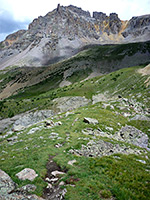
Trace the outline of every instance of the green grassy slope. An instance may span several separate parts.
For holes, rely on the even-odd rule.
[[[107,93],[106,97],[107,96],[111,97],[121,95],[124,97],[132,99],[132,98],[140,102],[143,102],[146,107],[149,103],[148,99],[149,97],[149,87],[146,87],[146,84],[144,83],[149,76],[143,76],[136,71],[141,68],[145,66],[140,66],[127,68],[105,75],[81,82],[75,83],[69,86],[66,86],[62,88],[54,89],[51,88],[51,90],[40,95],[38,92],[42,87],[45,91],[45,86],[50,84],[47,81],[47,84],[42,84],[38,86],[32,86],[32,88],[26,90],[26,92],[20,92],[19,94],[1,102],[1,117],[5,118],[9,116],[13,111],[14,115],[34,108],[43,109],[52,108],[52,99],[65,96],[84,96],[90,100],[94,94],[95,95],[98,93]],[[56,86],[57,80],[54,85],[52,86]],[[50,79],[51,83],[52,83],[53,79]],[[34,91],[34,98],[32,95]]]
[[[14,175],[26,167],[34,169],[39,175],[32,183],[37,186],[36,194],[41,195],[44,187],[46,187],[46,183],[43,180],[46,174],[46,164],[48,161],[49,155],[55,156],[54,159],[62,169],[67,169],[66,174],[60,179],[66,183],[75,184],[75,188],[68,184],[66,187],[68,191],[65,198],[70,200],[85,199],[89,200],[98,199],[112,199],[112,198],[120,200],[134,199],[147,200],[149,197],[149,184],[150,174],[149,176],[150,163],[146,156],[150,157],[150,153],[138,155],[124,155],[118,154],[110,156],[105,156],[101,158],[79,157],[68,152],[71,148],[80,149],[82,144],[86,145],[89,140],[94,138],[92,135],[87,136],[82,133],[82,130],[86,128],[91,128],[95,129],[100,128],[104,131],[106,131],[105,127],[109,127],[113,128],[112,134],[126,124],[130,124],[127,118],[121,115],[117,115],[110,110],[102,108],[101,103],[97,103],[97,104],[84,107],[78,109],[72,114],[66,117],[64,114],[60,114],[53,119],[54,122],[61,121],[63,125],[54,127],[51,129],[44,128],[41,124],[30,127],[18,135],[18,142],[12,145],[10,145],[5,139],[1,140],[1,150],[4,150],[0,156],[0,168],[8,173],[19,186],[23,186],[31,182],[29,181],[21,181]],[[83,118],[87,116],[99,120],[99,125],[88,125],[83,122]],[[33,134],[27,136],[27,134],[32,127],[42,127]],[[49,138],[52,132],[58,133],[60,138],[51,139]],[[68,161],[75,159],[77,162],[72,166],[67,165]],[[109,139],[97,136],[94,140],[102,139],[109,142]],[[147,124],[143,124],[143,128],[150,129],[148,122]],[[58,143],[63,145],[59,148],[54,147]],[[146,164],[141,163],[137,160],[144,160]],[[14,132],[13,136],[17,135]],[[135,125],[135,123],[131,125]]]
[[[100,72],[99,73],[103,74],[118,70],[119,69],[134,66],[141,64],[146,64],[150,62],[150,41],[147,42],[128,44],[113,45],[95,46],[90,47],[80,52],[76,55],[69,59],[53,65],[46,67],[42,67],[38,68],[34,67],[29,68],[29,67],[18,68],[8,69],[5,72],[1,71],[0,76],[0,91],[2,91],[6,86],[9,82],[10,85],[22,83],[22,88],[16,91],[13,91],[11,94],[21,92],[16,98],[23,96],[23,98],[29,98],[33,97],[50,90],[51,89],[58,88],[60,83],[64,79],[74,83],[84,79],[89,76],[92,71]],[[65,78],[63,77],[65,73]],[[25,82],[27,84],[24,86]]]
[[[102,47],[95,47],[87,50],[68,60],[58,64],[55,73],[56,76],[50,76],[48,67],[44,73],[44,68],[39,69],[36,73],[45,74],[46,78],[38,84],[20,90],[17,94],[0,102],[0,118],[12,117],[17,114],[33,109],[54,109],[52,99],[68,96],[83,96],[92,100],[94,95],[102,94],[105,98],[104,102],[100,101],[93,105],[92,103],[86,106],[77,109],[67,116],[64,112],[53,117],[53,122],[61,121],[62,125],[51,128],[45,128],[44,124],[40,123],[27,128],[18,135],[15,131],[11,136],[18,136],[17,142],[11,145],[7,140],[8,136],[0,139],[0,168],[10,175],[19,187],[32,182],[28,181],[21,181],[14,175],[25,168],[31,168],[35,170],[38,176],[32,183],[37,186],[35,193],[42,197],[43,190],[47,185],[44,180],[46,173],[46,164],[49,159],[49,155],[54,156],[53,160],[63,169],[67,172],[60,180],[65,182],[67,190],[65,199],[72,200],[79,200],[83,199],[90,200],[104,199],[131,200],[149,200],[150,160],[150,152],[143,153],[138,155],[130,154],[131,155],[116,154],[109,156],[91,158],[82,156],[77,156],[69,152],[70,149],[81,149],[82,145],[86,145],[91,140],[97,141],[101,139],[107,142],[115,142],[108,138],[99,136],[86,135],[81,131],[87,128],[100,129],[104,132],[108,132],[112,135],[126,125],[130,125],[135,127],[142,131],[150,137],[150,121],[130,120],[134,115],[148,111],[150,95],[150,85],[147,85],[148,75],[143,76],[137,71],[145,66],[145,64],[128,68],[122,68],[116,71],[111,70],[110,73],[84,81],[80,81],[87,77],[92,72],[87,70],[85,76],[85,69],[74,71],[68,79],[73,84],[62,88],[58,87],[60,82],[63,78],[63,69],[68,69],[75,66],[84,60],[84,66],[87,61],[87,66],[91,66],[95,59],[99,59],[98,55],[105,59],[115,59],[115,55],[122,56],[120,52],[125,53],[123,46],[110,45]],[[8,72],[0,75],[1,84],[5,84],[14,79],[17,69],[12,73]],[[87,124],[83,122],[84,117],[90,117],[98,120],[99,124],[95,125]],[[129,45],[131,51],[126,52],[129,57],[138,47],[136,45]],[[28,135],[27,133],[34,127],[40,128],[35,133]],[[77,161],[73,166],[68,165],[67,162],[74,159]],[[58,137],[51,139],[52,133],[58,133]],[[63,144],[59,149],[54,146],[58,144]],[[137,108],[137,112],[133,109],[132,104]],[[121,142],[117,142],[120,144],[128,145]],[[144,51],[140,45],[140,51]],[[133,144],[130,148],[136,148]],[[128,117],[123,114],[130,114]],[[105,51],[107,48],[107,55]],[[144,165],[141,160],[145,163]]]

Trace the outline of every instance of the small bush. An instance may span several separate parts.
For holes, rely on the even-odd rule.
[[[9,110],[8,115],[9,119],[10,118],[14,116],[14,112],[11,110]]]
[[[111,196],[111,192],[108,190],[105,189],[100,191],[101,197],[106,198],[110,198]]]

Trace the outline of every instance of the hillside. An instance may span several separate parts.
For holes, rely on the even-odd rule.
[[[18,68],[15,66],[11,68],[7,68],[0,71],[0,99],[3,99],[15,94],[15,96],[18,92],[26,98],[30,97],[35,96],[44,92],[76,82],[80,81],[84,79],[115,71],[119,69],[138,65],[142,64],[146,64],[150,63],[150,42],[148,41],[146,42],[136,43],[113,45],[104,45],[88,46],[83,50],[79,53],[71,58],[60,62],[56,64],[52,64],[46,67],[22,67]]]
[[[10,120],[6,119],[1,120],[1,127],[8,125],[2,130],[0,146],[1,150],[0,161],[0,169],[8,173],[13,180],[18,185],[13,187],[13,191],[9,194],[2,192],[1,195],[2,199],[18,199],[22,198],[31,199],[62,199],[62,198],[74,200],[79,199],[138,199],[147,200],[149,197],[149,171],[150,167],[149,152],[150,125],[149,120],[149,102],[150,98],[149,93],[150,89],[149,78],[149,66],[141,65],[141,66],[126,68],[90,79],[82,81],[78,80],[85,78],[82,73],[75,77],[73,75],[71,81],[76,83],[63,87],[54,89],[42,93],[38,91],[40,84],[33,87],[34,94],[30,89],[25,91],[26,95],[23,92],[6,100],[1,102],[1,111],[2,117],[11,116]],[[16,174],[26,168],[34,169],[38,176],[32,182],[29,180],[19,180]],[[24,113],[13,117],[14,114],[27,111],[31,111]],[[35,195],[43,196],[41,198],[28,192],[34,190]],[[35,186],[24,186],[31,183]],[[56,173],[58,175],[51,175]]]

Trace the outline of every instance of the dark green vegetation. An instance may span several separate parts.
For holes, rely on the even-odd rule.
[[[4,46],[2,43],[2,42],[0,42],[0,49],[5,47]]]
[[[25,92],[21,92],[14,96],[13,96],[6,100],[1,101],[0,107],[1,111],[1,117],[5,118],[10,117],[10,113],[14,113],[14,115],[35,108],[44,109],[51,108],[52,104],[51,100],[55,98],[66,96],[84,96],[89,99],[94,95],[98,93],[102,93],[106,92],[110,98],[111,97],[116,96],[121,94],[123,97],[132,98],[133,95],[137,101],[142,102],[144,101],[145,106],[149,104],[149,101],[146,100],[149,95],[149,89],[144,82],[147,80],[148,76],[142,76],[136,71],[146,65],[144,65],[140,67],[134,67],[122,69],[111,73],[104,76],[92,78],[83,82],[78,82],[71,85],[56,89],[52,89],[52,86],[56,86],[59,81],[58,77],[53,79],[45,80],[46,83],[43,82],[28,88]],[[39,90],[43,90],[47,87],[51,88],[51,90],[39,95]]]
[[[150,87],[147,83],[148,75],[143,76],[137,72],[138,70],[145,67],[145,63],[134,67],[126,68],[117,63],[119,59],[122,62],[126,55],[130,57],[138,51],[145,53],[150,51],[150,42],[146,43],[117,45],[96,46],[79,53],[77,56],[55,65],[55,71],[52,70],[52,66],[48,68],[39,68],[32,72],[32,69],[20,68],[16,68],[0,74],[0,78],[3,82],[0,82],[1,89],[7,85],[10,81],[22,83],[30,79],[34,73],[36,77],[41,77],[41,81],[36,80],[32,86],[27,86],[18,90],[16,94],[0,102],[0,115],[2,118],[11,117],[17,114],[33,109],[54,109],[52,100],[56,98],[68,96],[84,96],[91,100],[94,95],[101,94],[105,97],[105,101],[94,104],[90,104],[73,111],[73,113],[67,116],[63,113],[55,116],[53,122],[61,121],[63,125],[54,127],[50,129],[46,128],[40,123],[24,130],[18,136],[18,141],[12,145],[6,140],[9,136],[4,139],[0,139],[0,148],[2,153],[0,155],[0,168],[10,175],[15,182],[20,186],[25,185],[31,181],[21,181],[14,175],[25,168],[31,168],[35,170],[38,176],[32,183],[37,186],[36,194],[41,196],[46,185],[44,180],[46,173],[46,164],[49,158],[49,155],[54,156],[54,161],[63,169],[67,169],[66,173],[61,179],[66,183],[67,193],[64,199],[73,200],[79,200],[83,199],[90,200],[106,199],[129,200],[149,200],[150,182],[149,184],[150,176],[150,153],[138,155],[125,155],[119,154],[98,158],[80,157],[69,153],[69,149],[80,149],[83,144],[85,145],[92,139],[96,140],[101,139],[109,142],[110,139],[98,136],[94,139],[92,135],[83,135],[82,130],[86,128],[100,129],[105,132],[109,132],[105,127],[113,128],[109,133],[113,134],[127,124],[135,127],[147,134],[150,138],[150,124],[148,121],[128,120],[132,117],[127,117],[123,115],[124,113],[135,114],[134,110],[125,104],[124,100],[121,101],[117,96],[121,96],[137,106],[144,111],[149,107]],[[108,72],[107,74],[84,81],[80,81],[87,77],[91,72],[92,66],[99,68],[98,63],[106,60],[112,64],[112,59],[114,64],[114,68],[109,68],[109,65],[102,66],[102,71]],[[63,78],[63,71],[72,68],[74,72],[65,79],[73,84],[59,89],[59,85]],[[100,124],[96,125],[85,124],[83,121],[84,117],[90,117],[98,120]],[[35,133],[29,135],[27,134],[33,127],[40,127]],[[52,132],[58,133],[60,138],[50,138]],[[74,159],[77,161],[73,166],[68,165],[67,162]],[[59,149],[54,146],[59,143],[63,145]],[[144,165],[139,160],[146,161]],[[104,104],[109,104],[105,109]],[[133,63],[127,63],[131,67]],[[119,108],[124,105],[123,110]],[[18,135],[14,132],[12,136]],[[75,187],[70,186],[75,184]],[[121,69],[114,71],[119,68]]]
[[[150,61],[150,41],[146,42],[127,44],[114,45],[94,46],[90,47],[80,52],[75,56],[71,58],[53,65],[46,67],[28,67],[16,68],[14,65],[12,69],[8,68],[0,73],[0,92],[5,88],[7,84],[13,85],[15,84],[20,86],[10,91],[11,95],[18,93],[18,95],[11,98],[16,98],[21,99],[34,97],[52,89],[58,88],[60,83],[64,79],[74,83],[84,79],[93,71],[99,72],[99,73],[103,74],[118,70],[121,68],[124,68],[133,66],[137,66],[143,64],[148,64]]]

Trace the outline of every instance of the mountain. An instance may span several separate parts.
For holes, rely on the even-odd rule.
[[[24,199],[31,200],[92,200],[96,199],[103,200],[149,200],[150,162],[150,46],[149,35],[150,19],[149,15],[135,17],[128,21],[121,21],[114,12],[108,16],[103,13],[94,12],[91,18],[90,13],[73,6],[64,7],[59,5],[56,9],[45,16],[34,20],[29,26],[28,30],[21,30],[8,36],[0,45],[1,66],[0,75],[0,199],[5,200],[11,199],[16,200]]]
[[[89,45],[96,44],[111,44],[126,43],[146,41],[150,39],[150,15],[146,15],[138,17],[134,17],[128,21],[121,21],[116,13],[112,13],[108,16],[101,12],[94,12],[92,17],[89,12],[84,11],[80,8],[71,5],[66,7],[58,5],[58,7],[54,10],[43,17],[41,16],[36,19],[29,25],[28,30],[21,30],[6,37],[4,41],[0,43],[0,69],[3,69],[9,66],[45,66],[65,59],[70,57],[74,55],[80,51],[85,47]]]

